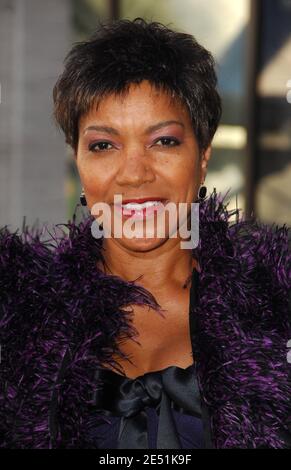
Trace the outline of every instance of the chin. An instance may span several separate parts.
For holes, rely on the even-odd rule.
[[[120,242],[127,250],[145,252],[155,249],[164,243],[167,240],[164,238],[147,238],[143,237],[145,238],[133,238],[131,239],[127,238],[123,238]]]

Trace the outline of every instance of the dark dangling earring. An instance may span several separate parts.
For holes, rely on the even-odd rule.
[[[84,190],[83,188],[80,196],[80,201],[82,206],[86,206],[87,204],[86,196],[85,195]]]
[[[206,196],[207,192],[207,187],[203,185],[202,185],[199,190],[198,196],[200,200],[204,200]]]

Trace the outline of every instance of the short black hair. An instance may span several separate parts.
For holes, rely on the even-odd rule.
[[[79,119],[88,112],[105,96],[112,93],[123,94],[127,92],[131,83],[139,83],[146,79],[158,89],[165,91],[173,97],[177,98],[188,107],[194,131],[200,150],[205,150],[211,142],[221,118],[221,101],[217,88],[217,79],[214,59],[210,52],[200,45],[192,35],[175,31],[158,22],[149,22],[139,17],[132,20],[125,19],[113,22],[100,22],[97,30],[88,40],[74,44],[65,61],[65,67],[53,90],[55,119],[65,134],[67,143],[76,151],[79,135]]]

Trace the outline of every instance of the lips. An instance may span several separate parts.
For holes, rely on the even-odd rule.
[[[122,201],[123,206],[124,205],[128,203],[134,203],[141,204],[148,201],[165,201],[166,199],[158,197],[145,197],[147,198],[143,198],[127,199]]]
[[[166,199],[158,197],[149,197],[145,198],[141,198],[127,199],[123,201],[122,205],[118,204],[115,205],[117,211],[121,213],[123,217],[132,217],[136,220],[141,220],[145,218],[152,217],[155,213],[159,213],[164,210],[165,205],[167,201]]]

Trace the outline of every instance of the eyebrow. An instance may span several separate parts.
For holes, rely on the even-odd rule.
[[[185,128],[185,126],[182,122],[174,120],[166,120],[168,121],[163,121],[156,124],[150,126],[145,130],[145,134],[149,134],[159,129],[167,126],[172,124],[176,124],[182,127],[183,128]],[[84,133],[87,131],[93,130],[98,131],[105,132],[109,134],[116,135],[120,135],[116,128],[112,128],[114,127],[104,126],[95,125],[87,127],[84,131]]]

